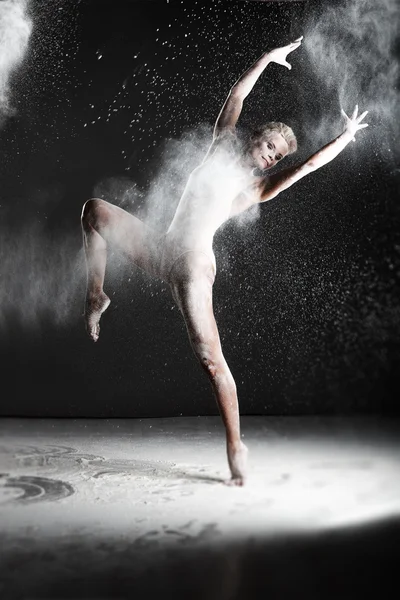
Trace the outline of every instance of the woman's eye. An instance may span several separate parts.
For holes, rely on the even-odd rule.
[[[269,149],[272,149],[272,145],[273,144],[269,143],[267,145]]]

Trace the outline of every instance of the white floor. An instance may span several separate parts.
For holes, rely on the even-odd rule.
[[[11,598],[67,597],[92,598],[128,597],[126,589],[103,595],[90,587],[72,596],[53,589],[55,577],[60,582],[60,567],[70,585],[75,576],[82,582],[82,561],[97,567],[106,558],[107,569],[123,567],[126,557],[140,554],[142,571],[146,553],[150,560],[156,552],[173,553],[174,549],[201,552],[214,548],[233,548],[236,544],[263,543],[300,535],[315,535],[349,531],[353,537],[362,528],[400,518],[400,421],[380,418],[248,417],[242,420],[243,439],[249,448],[249,479],[245,488],[231,488],[222,483],[228,476],[222,425],[218,417],[180,418],[169,419],[116,420],[4,419],[0,422],[0,500],[1,536],[5,560],[19,568],[1,572],[0,590]],[[219,598],[245,598],[230,586]],[[238,561],[237,551],[235,560],[230,554],[229,572]],[[20,578],[22,565],[27,578]]]

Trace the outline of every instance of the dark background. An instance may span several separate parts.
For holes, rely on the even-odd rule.
[[[85,286],[84,260],[79,220],[83,202],[95,194],[139,214],[146,214],[147,193],[155,178],[165,186],[167,200],[156,215],[155,226],[167,229],[191,163],[190,150],[182,162],[183,174],[176,178],[168,160],[184,141],[197,157],[233,82],[266,48],[283,45],[303,34],[310,19],[323,15],[326,2],[153,1],[93,0],[31,0],[33,28],[28,55],[12,80],[14,114],[0,129],[1,280],[0,345],[2,380],[0,409],[2,416],[128,417],[217,414],[210,387],[192,355],[184,324],[165,286],[113,256],[104,288],[113,301],[104,318],[99,342],[94,345],[86,335],[82,317]],[[397,170],[382,158],[372,130],[380,115],[369,112],[369,128],[333,162],[261,208],[260,215],[245,226],[230,221],[214,236],[218,270],[214,304],[225,354],[237,383],[242,414],[377,413],[398,414],[400,237]],[[297,135],[300,150],[287,163],[301,162],[321,145],[309,133],[311,124],[331,110],[337,114],[332,98],[311,69],[306,52],[301,49],[289,57],[293,70],[271,64],[246,102],[241,119],[244,129],[263,121],[280,120],[290,124]],[[341,132],[338,115],[335,136]],[[325,144],[333,137],[326,131]]]

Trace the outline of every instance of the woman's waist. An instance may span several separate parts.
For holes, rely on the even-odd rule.
[[[208,256],[214,266],[214,270],[216,268],[216,264],[212,246],[213,236],[198,238],[193,238],[186,236],[174,236],[172,231],[165,235],[163,240],[161,256],[160,257],[160,270],[161,272],[167,280],[171,269],[178,259],[186,254],[199,252]]]

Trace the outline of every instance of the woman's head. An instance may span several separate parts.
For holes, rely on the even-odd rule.
[[[246,145],[246,152],[251,158],[254,165],[264,170],[272,168],[283,158],[297,150],[297,141],[292,129],[284,123],[278,122],[269,122],[253,131],[248,138]]]

